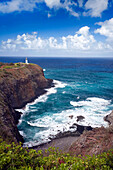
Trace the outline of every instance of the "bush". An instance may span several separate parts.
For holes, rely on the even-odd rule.
[[[12,63],[9,63],[9,66],[14,66],[16,64]]]
[[[0,67],[4,65],[4,63],[0,62]]]
[[[23,170],[51,170],[49,169],[58,170],[91,170],[89,169],[95,170],[93,169],[102,170],[108,170],[113,169],[113,150],[111,150],[106,153],[106,152],[96,156],[94,154],[91,158],[91,156],[84,157],[86,158],[80,156],[80,155],[77,157],[72,156],[69,154],[63,154],[54,148],[51,147],[43,153],[42,152],[41,150],[40,150],[36,152],[36,150],[25,148],[22,147],[21,142],[19,145],[13,144],[15,143],[9,144],[4,143],[6,142],[1,141],[0,146],[0,170],[18,170],[16,169]]]

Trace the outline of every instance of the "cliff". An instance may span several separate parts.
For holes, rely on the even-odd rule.
[[[83,156],[87,155],[91,155],[95,154],[96,155],[109,150],[109,149],[113,149],[113,112],[112,110],[111,114],[107,115],[104,119],[109,123],[109,127],[105,128],[104,127],[96,128],[95,128],[91,131],[84,131],[84,133],[71,145],[70,150],[69,150],[71,154],[77,155],[81,154]]]
[[[5,140],[9,142],[13,142],[11,141],[17,142],[22,141],[23,143],[23,139],[22,137],[19,133],[16,125],[20,117],[20,113],[14,110],[17,108],[21,108],[24,107],[27,103],[32,101],[37,97],[42,94],[45,93],[45,88],[49,88],[52,84],[52,80],[50,79],[45,79],[43,71],[41,67],[35,64],[25,64],[19,63],[21,64],[16,63],[18,64],[9,64],[0,66],[0,136]]]

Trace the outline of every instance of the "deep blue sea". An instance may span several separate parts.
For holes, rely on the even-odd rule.
[[[39,65],[43,68],[44,72],[46,78],[50,78],[54,80],[55,86],[49,89],[47,89],[47,93],[41,96],[33,102],[26,105],[25,109],[20,109],[23,113],[18,125],[19,132],[24,136],[25,141],[25,145],[31,146],[50,141],[50,137],[53,138],[57,133],[67,131],[69,130],[73,132],[76,128],[71,130],[70,126],[77,122],[77,116],[81,115],[85,117],[85,119],[78,123],[82,125],[90,125],[93,127],[107,126],[108,125],[103,119],[104,116],[110,113],[113,109],[113,59],[102,58],[100,59],[91,59],[87,58],[83,59],[75,58],[38,58],[28,57],[29,63],[35,63]],[[23,57],[1,57],[0,60],[2,62],[24,62],[25,58]],[[70,116],[74,116],[71,120]]]

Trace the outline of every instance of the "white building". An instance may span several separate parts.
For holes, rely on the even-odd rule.
[[[26,64],[30,64],[28,62],[27,56],[25,62]]]

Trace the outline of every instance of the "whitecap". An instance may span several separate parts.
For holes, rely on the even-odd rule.
[[[65,88],[66,85],[67,87],[67,84],[57,80],[53,80],[53,84],[54,83],[56,88]]]
[[[27,123],[31,126],[40,127],[44,127],[44,128],[49,126],[37,123],[32,123],[27,121]]]
[[[21,136],[26,137],[25,133],[23,131],[19,131],[20,135],[23,135]]]
[[[72,132],[76,130],[76,126],[72,128],[69,128],[75,123],[77,123],[81,125],[88,126],[88,125],[94,127],[107,126],[108,124],[103,119],[104,116],[111,112],[109,109],[109,111],[105,111],[105,108],[109,106],[110,102],[111,101],[100,98],[87,98],[86,101],[82,101],[76,102],[76,105],[82,106],[80,107],[76,107],[73,109],[69,109],[61,111],[63,112],[57,113],[52,114],[54,115],[46,116],[44,115],[40,118],[34,121],[31,121],[27,122],[29,125],[38,127],[43,128],[44,126],[44,129],[43,130],[38,132],[34,135],[33,140],[38,144],[44,143],[50,141],[50,138],[54,138],[59,132],[63,132],[70,131]],[[77,122],[77,116],[79,116],[81,115],[85,117],[84,121],[81,121]],[[70,116],[71,115],[74,117],[70,118]],[[35,145],[35,142],[32,144]],[[71,103],[73,104],[72,101]],[[78,103],[80,104],[77,104]],[[30,144],[31,146],[31,143]]]
[[[19,119],[18,125],[20,125],[21,124],[23,120],[21,119]]]
[[[93,127],[99,127],[103,125],[103,126],[107,126],[108,125],[107,122],[104,121],[103,118],[105,116],[111,112],[111,110],[107,111],[107,108],[110,106],[111,100],[106,100],[102,98],[92,97],[87,98],[86,100],[82,101],[77,101],[79,102],[74,101],[70,101],[70,104],[74,106],[75,108],[75,112],[76,116],[77,116],[81,115],[85,117],[85,118],[84,122],[80,122],[81,124],[86,125],[91,125]]]
[[[49,127],[52,121],[52,118],[48,116],[44,116],[44,117],[37,119],[33,121],[27,121],[27,122],[30,126],[43,127]]]

